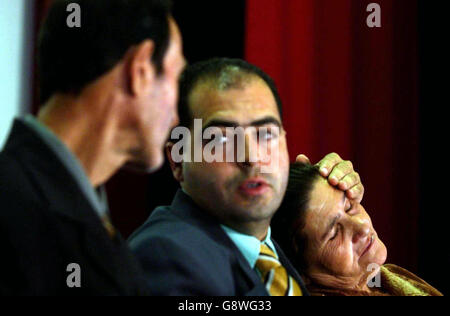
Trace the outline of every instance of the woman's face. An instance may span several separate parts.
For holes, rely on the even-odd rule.
[[[362,206],[347,199],[343,191],[338,190],[328,184],[326,179],[319,178],[315,183],[310,195],[310,200],[305,213],[305,227],[296,233],[306,235],[306,249],[303,250],[308,268],[306,272],[309,277],[320,284],[332,286],[352,286],[365,285],[368,277],[374,272],[369,265],[374,263],[380,266],[385,262],[387,254],[386,248],[379,238],[372,225],[371,219]]]

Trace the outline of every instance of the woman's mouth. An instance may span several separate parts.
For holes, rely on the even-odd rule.
[[[372,234],[368,239],[366,246],[360,257],[364,256],[372,247],[375,241],[375,234]]]

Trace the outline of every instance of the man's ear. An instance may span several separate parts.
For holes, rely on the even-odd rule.
[[[174,178],[181,184],[184,180],[183,175],[183,171],[182,162],[175,162],[172,156],[172,150],[174,143],[170,142],[167,142],[165,146],[165,150],[166,156],[169,162]]]
[[[131,93],[136,96],[145,95],[149,93],[153,83],[156,76],[156,70],[151,60],[154,53],[154,42],[151,40],[145,40],[138,45],[132,48],[132,50],[129,55],[128,66],[129,64],[128,70],[129,84]]]

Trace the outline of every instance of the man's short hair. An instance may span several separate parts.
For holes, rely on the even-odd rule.
[[[170,34],[169,27],[169,18],[172,6],[170,0],[55,0],[48,13],[40,32],[38,42],[38,71],[40,78],[40,102],[43,103],[56,92],[77,94],[89,83],[93,81],[111,69],[120,61],[131,46],[141,43],[144,39],[152,39],[156,45],[152,60],[158,74],[162,72],[162,64],[168,46]],[[66,20],[71,13],[66,10],[71,2],[79,5],[81,13],[81,27],[69,27]]]
[[[189,98],[192,92],[199,84],[204,83],[212,84],[213,87],[218,90],[225,90],[235,88],[243,88],[245,84],[256,78],[260,78],[265,82],[272,92],[281,118],[282,114],[282,103],[278,91],[272,78],[259,68],[241,59],[219,58],[215,58],[203,61],[187,66],[180,77],[179,100],[178,104],[179,126],[190,128],[194,118],[192,116],[189,103]]]

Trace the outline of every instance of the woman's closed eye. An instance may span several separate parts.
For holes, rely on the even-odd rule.
[[[339,219],[343,216],[339,213],[331,219],[328,224],[324,234],[323,233],[322,239],[321,237],[323,243],[334,240],[337,236],[339,232],[340,228]],[[327,237],[330,236],[331,234],[331,237]]]
[[[340,229],[340,225],[336,225],[334,229],[334,233],[333,233],[331,238],[329,240],[331,241],[335,239],[336,239],[337,235],[338,236]]]

